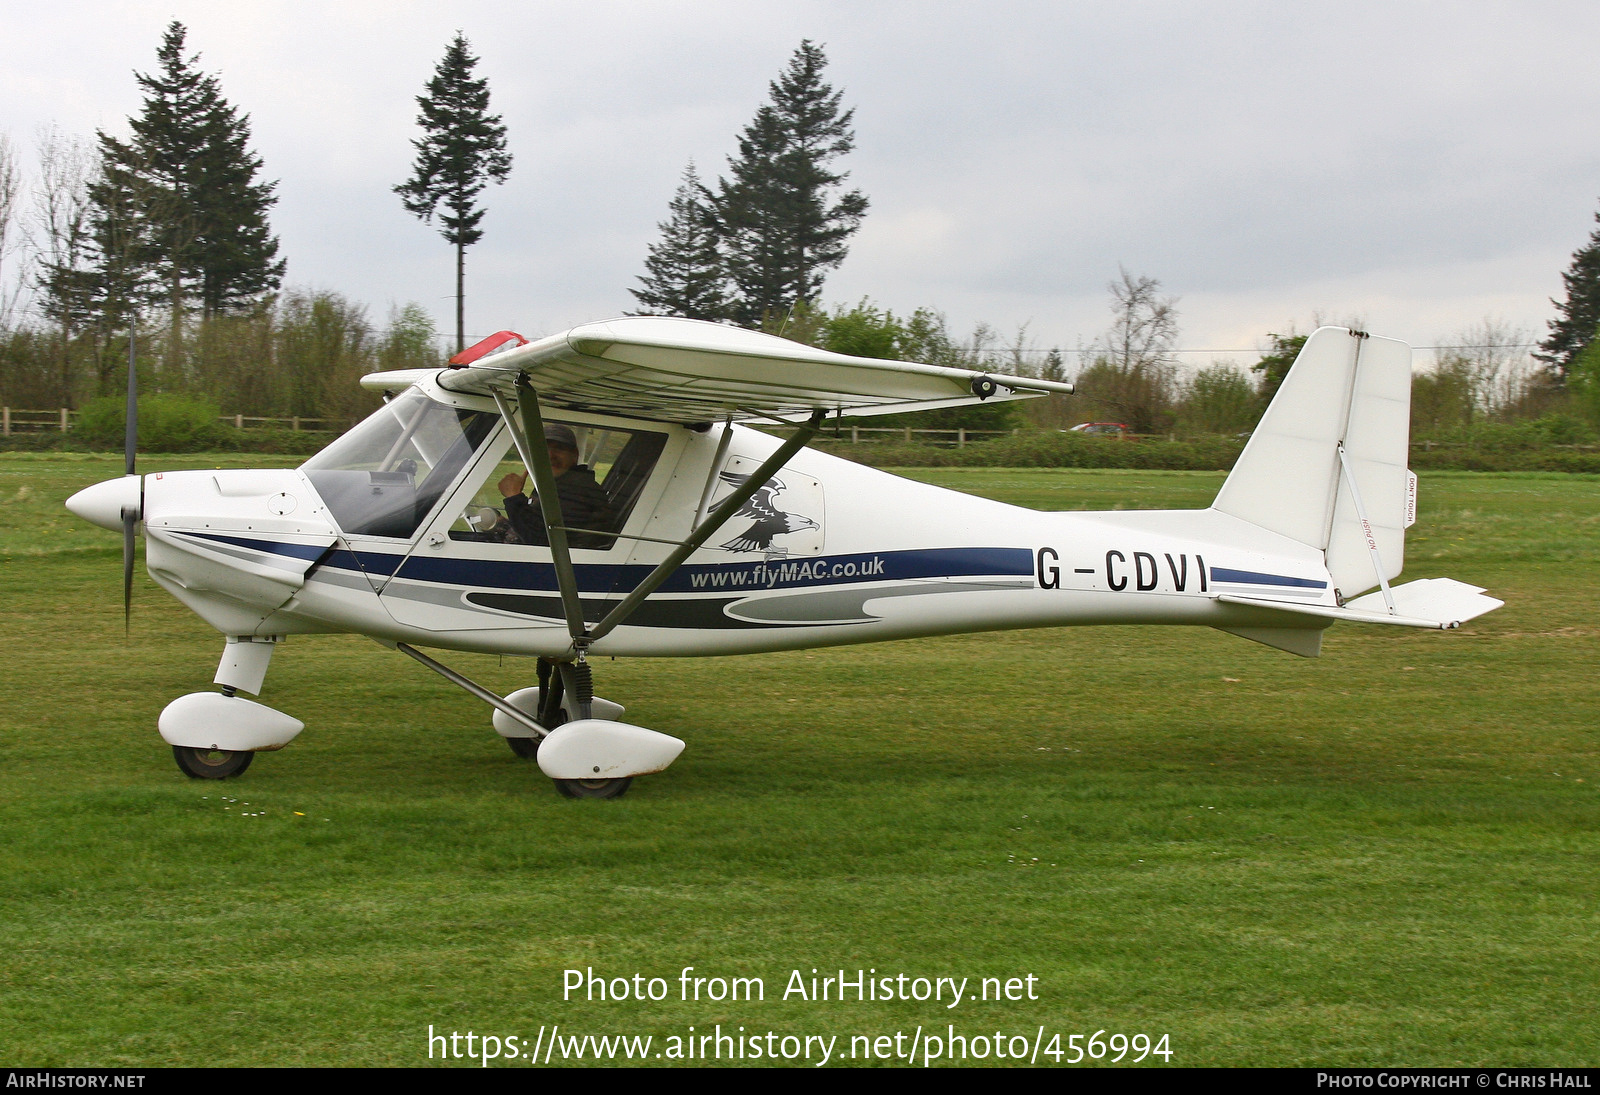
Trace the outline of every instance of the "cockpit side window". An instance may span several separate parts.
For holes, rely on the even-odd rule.
[[[570,547],[610,551],[615,545],[665,447],[667,434],[569,422],[549,423],[568,427],[578,444],[578,463],[567,474],[587,486],[568,490],[563,487],[563,477],[558,477]],[[507,451],[448,531],[451,539],[513,544],[547,545],[548,541],[536,499],[526,504],[504,495],[499,485],[509,476],[524,476],[527,471],[506,440]],[[595,493],[603,492],[604,504]]]
[[[347,534],[410,538],[496,425],[499,416],[491,412],[459,409],[431,400],[418,389],[412,389],[386,405],[301,466],[337,524]]]

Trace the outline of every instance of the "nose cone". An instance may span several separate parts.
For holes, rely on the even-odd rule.
[[[77,493],[67,500],[65,505],[75,516],[110,530],[119,531],[123,528],[123,509],[131,509],[141,518],[142,476],[132,475],[98,483]]]

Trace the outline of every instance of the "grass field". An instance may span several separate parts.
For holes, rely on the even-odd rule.
[[[533,1039],[549,1024],[567,1034],[652,1035],[652,1055],[690,1032],[837,1036],[832,1061],[849,1064],[853,1035],[1045,1035],[1070,1056],[1069,1034],[1168,1035],[1172,1065],[1593,1065],[1600,1062],[1595,973],[1600,966],[1600,683],[1600,476],[1427,474],[1406,578],[1448,575],[1487,587],[1508,605],[1452,634],[1337,626],[1310,662],[1206,630],[1109,628],[1005,633],[741,658],[598,663],[598,691],[629,704],[628,719],[687,739],[684,757],[616,802],[566,802],[491,732],[486,708],[403,657],[357,637],[295,638],[276,656],[263,700],[307,721],[302,738],[226,784],[186,780],[154,730],[168,700],[209,686],[222,641],[139,573],[131,637],[123,639],[118,536],[77,522],[59,504],[73,490],[121,471],[115,457],[0,454],[0,657],[0,1065],[429,1064],[428,1028]],[[1221,474],[922,468],[917,478],[1042,509],[1205,506]],[[782,999],[791,971],[970,978],[962,1004]],[[563,970],[591,968],[607,977],[661,977],[671,988],[662,1002],[562,1000]],[[679,1001],[681,967],[703,977],[762,977],[765,1001]],[[529,682],[530,662],[448,654],[449,663],[503,691]],[[1037,1000],[973,1002],[980,979],[1033,976]],[[260,457],[146,459],[146,469],[246,464]]]

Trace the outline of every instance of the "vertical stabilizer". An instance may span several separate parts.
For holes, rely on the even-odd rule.
[[[1347,598],[1396,576],[1402,568],[1409,489],[1408,457],[1411,358],[1408,344],[1335,327],[1322,327],[1309,337],[1213,504],[1213,508],[1324,551],[1334,584]],[[1352,494],[1345,469],[1357,488]]]

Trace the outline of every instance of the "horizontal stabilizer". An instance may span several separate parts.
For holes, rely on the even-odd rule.
[[[1431,629],[1454,629],[1464,622],[1500,607],[1505,602],[1482,595],[1484,589],[1449,579],[1422,579],[1392,588],[1395,611],[1390,613],[1381,591],[1355,599],[1342,606],[1311,604],[1267,598],[1224,594],[1217,597],[1218,602],[1272,610],[1294,615],[1322,617],[1337,621],[1386,624]]]
[[[1502,606],[1504,601],[1483,595],[1485,589],[1446,578],[1433,578],[1414,581],[1391,589],[1396,611],[1401,614],[1442,621],[1441,626],[1454,627]],[[1346,608],[1377,612],[1388,611],[1380,591],[1347,602]]]

